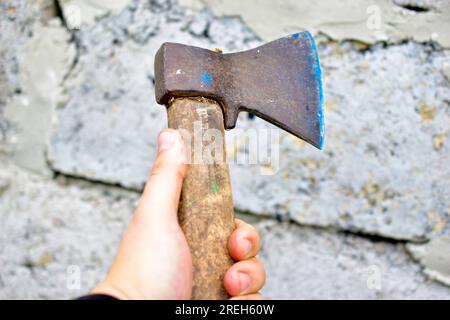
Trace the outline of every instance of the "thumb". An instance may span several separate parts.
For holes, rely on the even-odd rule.
[[[171,129],[164,129],[159,135],[157,156],[138,206],[138,210],[143,216],[143,220],[157,218],[159,223],[163,221],[172,221],[176,219],[182,184],[184,178],[187,170],[187,164],[186,149],[182,138],[178,131]]]

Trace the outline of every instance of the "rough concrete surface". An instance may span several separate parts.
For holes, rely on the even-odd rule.
[[[63,13],[62,11],[69,28],[78,29],[83,24],[92,24],[99,18],[106,15],[120,13],[131,0],[111,0],[107,1],[77,0],[59,0]]]
[[[2,223],[0,227],[2,245],[0,249],[0,298],[16,299],[20,298],[39,299],[72,298],[87,292],[104,276],[114,256],[120,237],[130,218],[138,198],[137,193],[87,182],[75,180],[61,176],[52,180],[27,172],[5,161],[0,170],[0,184],[8,184],[1,197],[0,208]],[[426,280],[419,267],[411,262],[402,245],[383,242],[373,243],[369,240],[350,235],[345,235],[330,231],[302,228],[295,225],[270,221],[253,221],[261,234],[263,246],[259,257],[266,267],[268,278],[263,294],[266,298],[273,299],[335,298],[340,299],[354,298],[365,299],[435,298],[450,299],[450,288]],[[79,275],[80,287],[74,276]]]
[[[301,228],[295,225],[281,224],[271,221],[257,224],[264,243],[260,256],[267,270],[267,282],[263,292],[268,298],[291,299],[450,299],[450,289],[425,279],[418,266],[410,263],[410,259],[405,252],[403,245],[383,242],[375,242],[350,235],[338,234],[330,231]],[[291,248],[288,253],[280,248]]]
[[[322,32],[338,40],[347,39],[354,39],[368,43],[372,43],[380,40],[395,42],[409,38],[419,41],[436,41],[446,48],[450,48],[450,35],[448,31],[450,27],[450,3],[445,0],[424,1],[420,0],[365,0],[356,2],[351,0],[339,1],[330,0],[314,1],[308,1],[288,0],[275,2],[271,0],[241,1],[237,0],[180,0],[180,4],[197,9],[210,8],[217,16],[234,16],[239,15],[249,27],[266,40],[274,40],[282,34],[293,33],[304,29],[316,32]]]
[[[0,265],[0,299],[70,299],[86,293],[105,276],[115,254],[121,234],[133,211],[138,195],[118,189],[93,186],[89,183],[68,181],[63,177],[53,180],[48,180],[36,175],[18,169],[3,160],[0,170],[0,182],[9,186],[1,192],[0,209],[2,222],[0,226]],[[77,280],[70,280],[74,267],[80,271],[80,286],[77,290]]]
[[[87,292],[105,273],[152,164],[157,133],[166,125],[166,110],[154,102],[153,55],[164,40],[212,48],[218,47],[227,52],[249,49],[274,38],[305,29],[316,33],[324,76],[326,103],[325,151],[319,151],[257,118],[241,113],[236,130],[227,132],[228,155],[230,160],[235,208],[256,224],[262,235],[264,244],[260,256],[267,268],[268,280],[263,293],[270,298],[352,298],[375,299],[399,298],[450,299],[449,279],[450,191],[449,143],[450,123],[450,57],[448,24],[450,17],[446,0],[385,0],[374,3],[381,11],[382,29],[372,30],[374,9],[366,11],[372,3],[343,2],[337,8],[333,1],[256,1],[182,0],[180,5],[174,0],[126,0],[106,2],[97,0],[0,2],[0,41],[11,44],[0,48],[0,240],[0,298],[68,298]],[[255,134],[260,144],[257,163],[239,162],[250,155],[247,138]],[[82,286],[74,291],[69,279],[80,270]]]

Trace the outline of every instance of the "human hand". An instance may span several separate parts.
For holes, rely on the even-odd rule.
[[[106,278],[93,290],[92,294],[106,294],[121,299],[190,299],[192,290],[192,277],[193,271],[191,254],[185,236],[178,222],[177,213],[183,179],[187,172],[186,151],[181,136],[175,129],[164,129],[158,137],[158,154],[134,215],[123,237],[118,253]],[[236,218],[236,227],[229,239],[228,246],[230,255],[236,262],[227,271],[224,277],[224,287],[233,299],[263,299],[258,292],[263,286],[265,281],[265,269],[255,256],[260,248],[260,238],[255,228]]]

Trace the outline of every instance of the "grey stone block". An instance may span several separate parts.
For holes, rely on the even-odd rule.
[[[4,245],[0,245],[0,299],[71,299],[89,292],[106,274],[116,252],[121,235],[132,214],[138,195],[118,188],[95,186],[89,183],[66,180],[63,176],[53,181],[19,169],[3,159],[0,169],[0,176],[10,181],[9,186],[0,196],[0,242]]]
[[[263,246],[259,257],[265,265],[267,273],[266,287],[261,291],[265,297],[271,299],[450,299],[450,288],[431,282],[424,277],[419,266],[412,263],[410,258],[405,251],[403,245],[384,242],[374,242],[366,239],[344,234],[315,229],[303,228],[294,225],[280,224],[273,222],[263,222],[258,225],[263,242]]]

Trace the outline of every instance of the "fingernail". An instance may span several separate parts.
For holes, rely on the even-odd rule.
[[[251,251],[252,245],[251,241],[249,240],[245,240],[245,245],[246,255],[249,255]]]
[[[175,136],[174,132],[170,131],[162,131],[158,138],[158,151],[161,151],[169,149],[172,147],[175,141]]]
[[[247,290],[250,284],[250,276],[245,273],[241,273],[240,271],[239,275],[240,287],[240,292],[242,293],[246,290]]]

